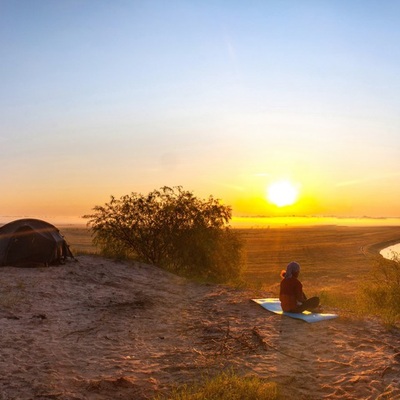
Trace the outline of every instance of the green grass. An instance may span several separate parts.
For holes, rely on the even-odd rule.
[[[170,394],[163,396],[157,396],[154,400],[279,400],[277,385],[275,383],[266,381],[258,377],[241,377],[231,370],[227,372],[223,372],[211,378],[206,379],[201,383],[190,385],[184,385],[174,390]]]
[[[388,260],[379,256],[373,257],[372,264],[373,266],[369,272],[364,274],[360,274],[359,279],[358,288],[355,294],[350,295],[346,292],[334,291],[321,292],[319,295],[323,306],[340,310],[342,314],[348,313],[351,317],[375,317],[381,320],[383,324],[389,328],[398,326],[400,322],[400,259],[398,255],[395,255],[393,260]]]
[[[376,257],[374,266],[360,286],[360,302],[366,314],[378,316],[387,327],[394,327],[400,323],[400,258],[398,254],[393,254],[393,260],[388,260],[381,257]]]

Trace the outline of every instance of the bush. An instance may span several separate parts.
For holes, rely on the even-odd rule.
[[[277,400],[279,397],[276,383],[271,382],[267,382],[260,378],[256,377],[251,377],[245,378],[237,375],[232,371],[219,373],[216,377],[207,379],[204,383],[190,386],[185,385],[179,388],[167,397],[156,397],[157,400],[165,399],[172,400],[259,400]]]
[[[191,193],[179,187],[172,188],[164,187],[145,195],[134,193],[117,199],[111,196],[111,201],[103,206],[94,206],[93,214],[85,215],[94,237],[95,244],[99,246],[104,255],[122,258],[132,258],[159,266],[182,275],[221,282],[238,278],[240,274],[242,263],[242,243],[237,233],[228,226],[231,215],[231,208],[222,204],[211,196],[206,200],[200,200]]]
[[[387,325],[395,325],[400,316],[400,259],[398,254],[394,254],[392,261],[378,256],[370,275],[362,286],[362,290],[364,307],[367,307],[367,312],[379,315]]]

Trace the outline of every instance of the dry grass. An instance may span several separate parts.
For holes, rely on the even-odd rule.
[[[276,228],[266,229],[248,229],[239,231],[245,243],[245,257],[247,266],[244,275],[244,280],[252,286],[268,291],[272,295],[278,295],[279,277],[280,272],[290,261],[295,260],[299,262],[302,268],[301,277],[305,291],[309,296],[318,294],[326,305],[350,308],[358,294],[359,285],[376,263],[376,254],[380,249],[400,240],[400,227],[385,226],[381,227],[362,227],[317,226],[313,227]],[[73,252],[77,254],[92,254],[98,252],[92,241],[89,230],[85,227],[70,227],[60,228]]]
[[[65,238],[67,242],[70,246],[71,250],[75,255],[84,254],[97,254],[98,251],[92,242],[92,237],[90,231],[84,226],[70,226],[62,227],[61,225],[60,230],[62,234]]]
[[[358,289],[358,284],[371,269],[378,249],[385,247],[386,242],[400,241],[400,227],[350,227],[325,226],[321,227],[284,228],[252,230],[241,230],[242,236],[246,243],[246,248],[247,269],[245,273],[245,279],[277,295],[280,278],[278,273],[285,268],[288,262],[295,260],[302,266],[301,278],[307,295],[320,294],[327,296],[334,295],[340,297],[343,293],[347,296],[355,295]]]
[[[211,400],[275,400],[279,399],[277,386],[275,383],[266,381],[256,376],[248,377],[242,377],[238,375],[233,371],[222,372],[218,375],[214,377],[206,379],[203,383],[195,384],[190,386],[184,385],[180,387],[166,397],[156,397],[155,400],[202,400],[206,399]]]

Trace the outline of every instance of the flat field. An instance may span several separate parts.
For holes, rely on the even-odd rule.
[[[400,241],[400,227],[365,227],[319,226],[317,227],[287,228],[259,230],[243,230],[241,233],[246,243],[245,247],[247,264],[245,276],[247,281],[260,284],[264,289],[269,289],[273,292],[277,292],[280,279],[279,275],[281,270],[291,261],[298,261],[301,266],[301,273],[300,278],[303,283],[305,290],[309,296],[323,292],[330,292],[352,294],[357,288],[357,284],[370,269],[375,261],[380,249]]]
[[[244,241],[246,268],[244,275],[245,280],[273,294],[277,293],[280,278],[279,273],[289,262],[294,260],[300,263],[302,269],[301,274],[301,279],[308,295],[333,292],[351,294],[357,289],[357,284],[372,267],[375,257],[379,250],[395,242],[400,242],[400,227],[387,226],[377,227],[319,226],[260,229],[246,229],[238,230]],[[90,233],[86,227],[78,226],[60,228],[74,253],[96,253],[96,249],[93,245]]]

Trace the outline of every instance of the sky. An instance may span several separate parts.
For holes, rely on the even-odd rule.
[[[203,199],[211,195],[232,207],[234,216],[282,216],[286,215],[400,217],[400,1],[360,0],[167,1],[101,0],[0,0],[0,159],[1,181],[0,216],[58,216],[75,217],[90,213],[93,207],[108,202],[111,195],[118,197],[134,192],[145,194],[163,186],[181,186]],[[299,194],[294,204],[280,207],[268,201],[266,193],[272,183],[283,180],[290,182]]]

